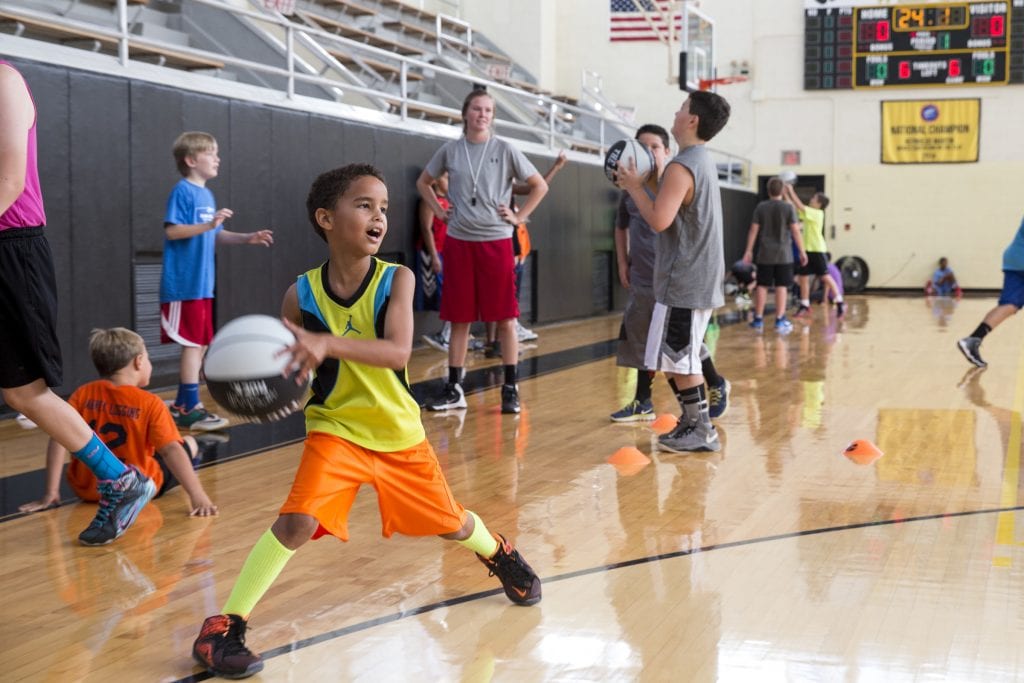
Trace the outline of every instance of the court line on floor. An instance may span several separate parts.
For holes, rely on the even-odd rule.
[[[1024,504],[1009,508],[998,508],[934,514],[898,519],[887,519],[799,531],[709,545],[612,563],[552,576],[542,579],[545,586],[555,583],[615,570],[715,551],[796,538],[859,529],[989,514],[1005,514],[1024,511]],[[441,609],[503,594],[503,590],[499,588],[466,595],[379,617],[290,643],[260,653],[264,661],[376,627]],[[213,678],[213,674],[204,671],[177,680],[172,683],[192,683]]]
[[[1011,410],[1006,456],[1004,464],[1001,486],[1000,505],[1005,507],[1017,504],[1020,479],[1020,468],[1022,437],[1022,412],[1024,412],[1024,347],[1021,347],[1014,398]],[[997,518],[995,543],[1005,549],[1005,554],[998,555],[993,558],[993,565],[999,567],[1008,567],[1012,564],[1011,549],[1016,543],[1015,532],[1015,517],[1011,514],[1001,513]]]

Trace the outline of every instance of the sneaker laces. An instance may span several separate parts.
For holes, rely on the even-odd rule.
[[[100,495],[99,508],[89,527],[103,526],[109,519],[116,504],[120,502],[124,496],[124,492],[116,488],[112,482],[100,482],[97,487]]]
[[[229,617],[229,625],[227,630],[224,634],[225,640],[222,652],[226,655],[252,655],[252,653],[245,645],[245,640],[246,624],[240,620],[231,620]]]
[[[499,574],[509,579],[516,587],[528,587],[532,582],[532,577],[518,558],[518,552],[513,548],[505,549],[505,544],[501,544],[498,552],[491,560],[492,566],[489,570],[489,576]]]
[[[717,403],[721,401],[724,393],[722,387],[715,385],[717,386],[709,386],[708,391],[709,403]]]

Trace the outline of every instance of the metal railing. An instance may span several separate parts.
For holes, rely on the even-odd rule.
[[[254,10],[219,0],[181,0],[183,7],[187,2],[229,13],[262,33],[263,37],[281,53],[282,66],[166,42],[131,33],[127,0],[116,0],[116,28],[70,18],[4,2],[7,13],[116,41],[118,63],[127,68],[133,47],[152,56],[162,50],[235,69],[279,77],[284,80],[283,94],[290,100],[297,98],[296,85],[302,83],[321,88],[325,99],[342,102],[352,92],[404,122],[418,112],[455,122],[462,117],[459,109],[415,99],[411,86],[410,69],[426,74],[446,76],[471,88],[482,86],[515,100],[523,111],[537,112],[538,123],[525,123],[495,116],[495,126],[532,136],[552,150],[561,145],[600,157],[610,142],[633,135],[632,125],[623,118],[602,92],[596,106],[579,106],[542,93],[528,91],[490,78],[481,70],[470,24],[448,15],[435,17],[437,55],[465,59],[470,74],[413,56],[400,54],[327,31],[322,27],[297,23],[275,11],[264,8],[261,0],[249,0]],[[327,48],[358,57],[398,63],[397,92],[360,82]],[[749,184],[749,161],[717,151],[727,167],[726,181]],[[464,26],[465,38],[443,28],[445,23]],[[320,70],[308,61],[314,58],[320,63]]]

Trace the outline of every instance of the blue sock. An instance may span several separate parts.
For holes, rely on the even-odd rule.
[[[199,397],[199,383],[194,384],[179,384],[178,394],[175,402],[175,406],[182,408],[184,412],[189,412],[200,402]]]
[[[73,456],[83,462],[99,480],[115,480],[128,469],[109,449],[99,438],[95,433],[89,441],[81,450],[72,453]]]

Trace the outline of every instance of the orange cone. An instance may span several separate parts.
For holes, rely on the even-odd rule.
[[[883,452],[874,444],[870,441],[865,439],[859,439],[850,443],[844,451],[843,454],[853,462],[859,465],[870,465],[883,455]]]
[[[639,472],[651,462],[650,458],[645,455],[635,447],[622,447],[615,452],[607,461],[613,466],[621,476],[631,476]]]
[[[659,435],[667,433],[675,427],[677,423],[677,417],[671,414],[664,414],[657,417],[651,424],[651,429]]]

